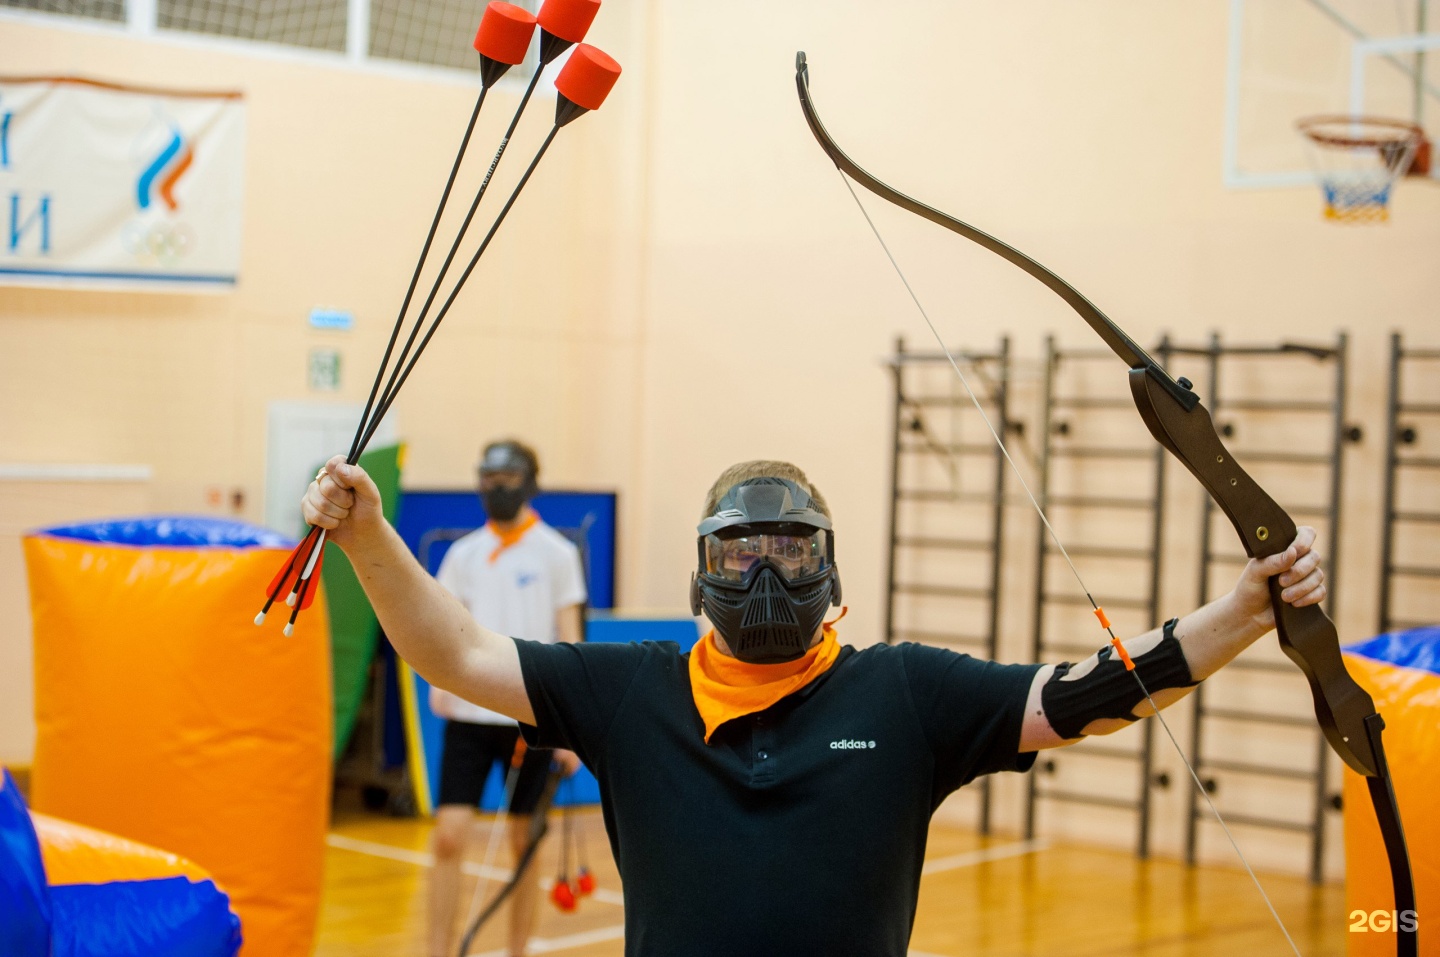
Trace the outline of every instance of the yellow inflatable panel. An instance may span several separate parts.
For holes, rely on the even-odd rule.
[[[311,950],[319,901],[331,774],[331,707],[327,618],[323,594],[298,620],[293,638],[282,635],[283,609],[260,629],[252,624],[267,585],[289,552],[286,541],[260,528],[198,519],[148,519],[48,530],[24,539],[33,616],[37,735],[32,781],[33,809],[175,852],[211,873],[229,894],[243,925],[246,957],[305,955]]]

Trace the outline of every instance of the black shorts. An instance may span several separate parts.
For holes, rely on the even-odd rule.
[[[439,798],[437,805],[462,805],[473,807],[479,804],[486,781],[495,762],[501,763],[502,774],[508,774],[519,735],[517,726],[479,724],[460,721],[447,721],[444,736]],[[553,755],[549,750],[527,749],[512,794],[509,811],[514,814],[529,814],[534,811],[543,792]]]

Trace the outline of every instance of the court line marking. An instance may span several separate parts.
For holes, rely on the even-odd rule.
[[[1026,855],[1048,849],[1050,843],[1042,838],[992,846],[977,850],[934,859],[926,862],[922,868],[922,875],[926,875],[959,869],[997,860]]]
[[[1044,838],[998,845],[935,859],[924,863],[922,876],[970,867],[983,863],[1031,854],[1048,849],[1050,843]],[[326,838],[327,846],[427,868],[434,867],[434,858],[431,853],[330,833]],[[624,924],[553,938],[531,937],[530,948],[537,954],[552,953],[596,943],[624,938]],[[462,870],[469,875],[505,882],[511,878],[513,871],[492,866],[488,867],[467,861],[462,864]],[[594,900],[623,907],[623,894],[598,887],[593,894]],[[508,951],[502,949],[479,954],[474,957],[506,957]],[[908,950],[908,957],[944,957],[930,952]],[[548,890],[555,883],[551,878],[540,881],[542,889]]]
[[[428,868],[435,866],[433,854],[351,837],[330,832],[326,838],[326,844],[331,847]],[[469,875],[502,882],[510,880],[514,872],[510,869],[483,865],[468,861],[462,863],[462,871]],[[617,906],[623,906],[623,894],[604,888],[596,888],[591,895],[594,900]],[[545,878],[540,881],[541,888],[547,892],[555,884],[552,878]]]
[[[1047,849],[1050,845],[1048,841],[1042,838],[998,845],[977,850],[934,859],[925,863],[922,869],[922,875],[944,872],[974,866],[983,863],[1031,854]],[[908,957],[946,957],[943,955],[911,949],[906,952]],[[502,952],[498,957],[505,957]]]
[[[529,945],[530,950],[538,954],[549,953],[572,947],[623,938],[624,925],[613,926],[553,939],[531,938]],[[499,949],[472,955],[470,957],[508,957],[509,951],[505,949]],[[946,956],[911,949],[907,951],[907,957],[944,957]]]
[[[615,926],[553,939],[531,938],[528,949],[538,954],[555,952],[563,949],[616,939],[623,939],[624,925]],[[503,948],[473,955],[470,957],[508,957],[509,951]],[[907,951],[907,957],[947,957],[942,955],[912,949]]]

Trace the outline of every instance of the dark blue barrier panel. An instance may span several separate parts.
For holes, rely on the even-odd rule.
[[[679,645],[682,652],[688,652],[698,640],[699,635],[696,620],[688,615],[680,616],[656,616],[632,615],[597,610],[588,616],[587,641],[619,642],[636,641],[674,642]]]
[[[617,501],[615,493],[547,491],[541,493],[531,504],[543,520],[575,541],[585,559],[590,608],[603,609],[613,607],[615,595],[615,557]],[[402,490],[398,531],[411,550],[433,575],[452,541],[484,524],[486,516],[475,490],[451,491],[424,491]]]
[[[695,620],[689,616],[624,615],[610,610],[614,600],[616,521],[616,497],[613,493],[544,492],[532,504],[545,521],[570,536],[583,551],[590,597],[586,629],[587,641],[674,641],[687,652],[699,638]],[[458,538],[485,523],[479,498],[472,490],[458,491],[402,491],[398,532],[432,575],[436,572],[446,550]],[[444,720],[435,716],[428,707],[429,684],[417,674],[414,679],[417,710],[415,719],[424,747],[425,768],[432,796],[438,794]],[[585,768],[564,783],[557,796],[557,804],[593,804],[599,801],[598,783]],[[404,741],[401,710],[387,708],[387,763],[403,764],[404,754],[389,755],[393,745]],[[497,766],[488,780],[481,809],[495,811],[503,791],[503,774]]]
[[[600,611],[589,614],[586,631],[588,641],[674,641],[685,651],[693,646],[699,636],[695,620],[688,616],[674,618],[647,616],[630,617],[609,611]],[[417,722],[424,745],[426,770],[432,796],[439,792],[439,773],[443,743],[444,719],[435,716],[428,707],[429,684],[422,678],[415,674],[415,698],[418,707]],[[582,768],[557,792],[556,805],[598,803],[600,798],[598,783],[588,769]],[[482,810],[493,811],[498,808],[504,785],[502,772],[497,765],[488,779],[481,805]]]
[[[544,521],[571,538],[580,549],[584,561],[590,609],[610,609],[615,595],[616,497],[615,493],[544,491],[531,504]],[[484,509],[474,489],[455,491],[424,491],[402,490],[398,532],[429,573],[434,574],[452,542],[485,523]],[[415,678],[416,722],[424,747],[425,768],[432,796],[438,794],[444,720],[435,716],[428,707],[429,685],[418,674]],[[582,768],[559,792],[556,803],[593,804],[599,801],[598,785],[588,770]],[[404,753],[392,754],[392,743],[405,741],[400,710],[386,708],[386,763],[404,763]],[[487,783],[481,809],[494,811],[503,792],[503,778],[497,766]]]

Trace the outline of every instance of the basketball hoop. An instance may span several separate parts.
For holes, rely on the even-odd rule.
[[[1325,218],[1344,223],[1372,223],[1389,221],[1388,204],[1395,181],[1403,175],[1428,173],[1431,146],[1419,126],[1405,121],[1369,116],[1324,115],[1301,118],[1296,125],[1309,143],[1311,160],[1321,184],[1326,206]]]

